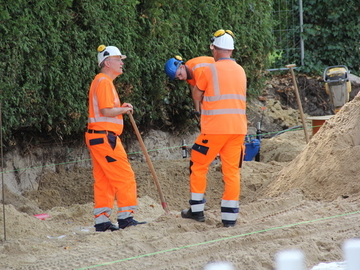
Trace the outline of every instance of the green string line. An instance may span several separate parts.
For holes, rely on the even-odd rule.
[[[30,169],[33,169],[47,167],[61,165],[65,165],[73,163],[89,161],[91,161],[91,159],[86,159],[82,160],[79,160],[66,162],[53,164],[44,165],[26,168],[19,169],[1,172],[0,173],[8,173],[22,171]],[[304,128],[295,128],[287,131],[271,132],[254,135],[248,135],[248,137],[252,137],[268,135],[281,133],[295,131],[301,130]],[[183,147],[183,145],[179,145],[181,146],[176,146],[161,148],[157,149],[147,150],[148,152],[159,151],[163,150],[179,148]],[[142,154],[141,150],[140,152],[136,152],[128,153],[128,155]],[[312,126],[315,127],[321,127],[321,125],[317,126]]]
[[[193,244],[183,246],[155,252],[127,258],[122,259],[113,261],[82,268],[76,269],[77,270],[82,270],[94,268],[121,262],[133,260],[145,257],[148,257],[169,252],[175,251],[188,248],[193,247],[214,243],[231,239],[262,233],[281,229],[288,228],[300,225],[313,223],[315,222],[327,220],[342,217],[356,214],[360,214],[360,211],[353,212],[342,214],[326,217],[321,218],[308,221],[304,221],[292,224],[285,225],[283,226],[270,228],[252,232],[231,236],[226,237],[212,240]]]

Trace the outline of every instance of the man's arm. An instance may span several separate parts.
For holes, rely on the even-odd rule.
[[[203,98],[204,93],[205,92],[201,90],[196,86],[195,85],[192,91],[192,96],[193,100],[199,102],[197,103],[201,103]]]
[[[192,97],[195,110],[195,112],[199,112],[200,114],[201,110],[201,100],[199,101],[200,100],[195,100],[193,96],[194,91],[195,91],[194,89],[198,87],[191,85],[189,85],[190,87]]]
[[[105,108],[100,110],[101,114],[102,114],[107,117],[113,117],[117,116],[121,114],[125,114],[129,112],[132,113],[133,113],[133,107],[132,105],[128,103],[124,103],[121,107]]]

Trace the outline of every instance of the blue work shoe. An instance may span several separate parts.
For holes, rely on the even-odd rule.
[[[124,229],[127,227],[131,226],[135,226],[141,224],[145,224],[148,222],[144,221],[140,222],[133,219],[133,217],[129,217],[125,219],[118,219],[118,222],[119,228]]]
[[[186,218],[193,219],[199,222],[204,222],[205,220],[204,212],[203,211],[199,212],[192,212],[190,207],[190,209],[185,209],[181,211],[181,214],[182,218]]]
[[[100,232],[104,232],[108,230],[114,231],[115,230],[119,230],[119,227],[118,226],[113,224],[110,222],[103,222],[105,223],[95,224],[94,226],[96,231]]]

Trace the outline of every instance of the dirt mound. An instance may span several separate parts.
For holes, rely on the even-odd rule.
[[[24,192],[23,195],[35,203],[40,208],[43,210],[47,210],[57,206],[67,207],[76,204],[81,204],[88,203],[93,201],[93,178],[91,169],[89,168],[74,167],[71,171],[66,171],[63,167],[59,166],[57,171],[48,170],[40,177],[38,189]]]
[[[280,177],[268,186],[264,195],[275,196],[293,189],[300,189],[306,197],[315,200],[333,200],[339,197],[346,198],[354,194],[359,194],[360,188],[360,183],[358,179],[358,175],[360,168],[359,160],[360,156],[360,96],[358,95],[352,101],[348,103],[318,131],[305,148],[303,152],[296,157],[293,161],[280,172]]]
[[[321,78],[315,77],[311,77],[304,75],[298,74],[300,75],[296,75],[297,84],[302,105],[304,113],[312,116],[329,115],[333,114],[333,107],[330,101],[329,95],[326,93],[324,83]],[[280,97],[280,101],[283,106],[288,106],[295,109],[298,109],[298,105],[296,95],[294,89],[294,85],[293,80],[289,73],[285,75],[273,78],[272,83],[276,91],[275,93]]]
[[[295,128],[295,129],[282,132],[278,134],[274,134],[270,139],[266,139],[262,140],[261,145],[260,157],[261,162],[265,162],[265,163],[273,161],[280,162],[289,162],[293,160],[298,154],[302,152],[306,145],[306,142],[304,132],[301,128]]]
[[[256,100],[252,100],[248,102],[247,114],[249,125],[255,128],[260,121],[262,128],[265,137],[271,137],[271,135],[283,129],[287,129],[301,124],[301,120],[298,107],[298,103],[294,89],[294,84],[290,72],[282,75],[272,76],[268,79],[266,85],[261,94]],[[300,74],[296,74],[296,78],[303,111],[306,117],[311,116],[334,115],[334,105],[330,102],[330,98],[325,89],[325,83],[321,77],[311,77]],[[350,96],[350,101],[356,96],[360,89],[360,78],[351,74],[350,79],[352,86]]]

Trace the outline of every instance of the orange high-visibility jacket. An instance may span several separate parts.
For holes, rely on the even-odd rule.
[[[202,103],[201,120],[201,134],[247,134],[246,101],[246,77],[244,69],[236,63],[234,59],[227,58],[225,59],[220,59],[204,69],[197,82],[197,87],[204,92]]]
[[[214,59],[213,57],[205,56],[201,56],[189,60],[184,64],[188,67],[191,74],[192,78],[187,80],[187,83],[193,86],[195,86],[198,78],[202,72],[204,67],[208,66],[216,61]]]
[[[108,76],[102,73],[98,73],[95,77],[90,87],[89,98],[89,108],[88,129],[98,130],[102,130],[111,131],[118,135],[122,134],[123,128],[123,114],[113,117],[107,117],[101,114],[100,109],[106,108],[121,107],[120,99],[113,84],[112,79]]]

